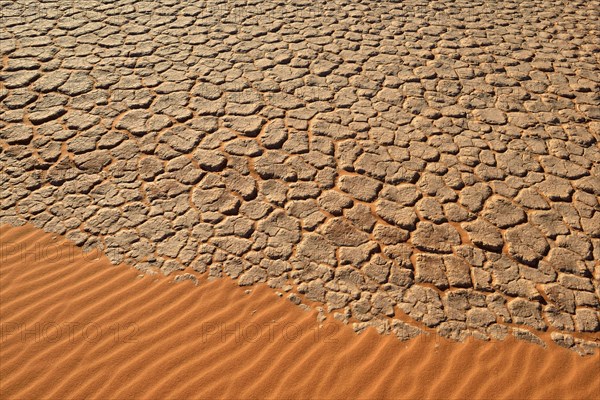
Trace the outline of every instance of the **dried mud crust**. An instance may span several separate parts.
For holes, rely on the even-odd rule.
[[[0,146],[3,224],[29,222],[48,231],[64,234],[79,246],[102,249],[114,263],[128,262],[145,272],[159,272],[185,278],[203,272],[215,277],[227,275],[244,285],[262,282],[289,294],[291,301],[323,305],[329,313],[361,330],[369,326],[405,339],[431,331],[452,339],[501,339],[511,332],[518,338],[544,344],[538,336],[547,331],[555,342],[584,354],[592,351],[599,339],[600,181],[600,3],[596,1],[451,1],[442,6],[429,2],[324,1],[121,1],[0,1]]]

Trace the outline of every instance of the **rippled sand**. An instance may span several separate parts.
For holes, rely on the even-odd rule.
[[[76,398],[100,399],[219,398],[496,398],[593,399],[600,389],[596,372],[600,366],[600,355],[585,357],[551,343],[547,348],[509,338],[501,342],[468,341],[464,343],[449,342],[435,335],[423,336],[405,342],[367,330],[358,336],[340,322],[327,320],[320,328],[313,312],[305,312],[263,286],[252,287],[250,294],[230,280],[209,281],[200,276],[198,287],[189,282],[173,283],[165,278],[139,277],[135,270],[122,265],[115,267],[100,253],[83,253],[63,238],[26,226],[16,228],[5,225],[0,230],[1,257],[0,291],[2,338],[0,349],[0,394],[3,399]]]

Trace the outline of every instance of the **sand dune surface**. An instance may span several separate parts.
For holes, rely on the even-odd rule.
[[[175,283],[165,277],[141,276],[135,269],[124,265],[112,266],[102,254],[84,253],[64,239],[29,226],[15,227],[5,225],[1,227],[0,308],[1,337],[0,348],[0,398],[5,399],[135,399],[260,398],[537,398],[554,399],[565,398],[592,399],[600,393],[600,354],[585,358],[551,343],[547,349],[511,339],[501,342],[470,341],[454,344],[431,334],[404,343],[391,336],[381,336],[369,330],[359,335],[337,321],[327,320],[319,327],[315,312],[306,312],[278,296],[268,287],[259,285],[248,291],[227,278],[210,281],[201,276],[197,287],[191,281]]]

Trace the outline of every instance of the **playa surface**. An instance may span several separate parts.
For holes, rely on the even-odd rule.
[[[391,336],[381,336],[370,329],[357,336],[339,321],[330,321],[319,327],[314,312],[306,312],[277,296],[266,286],[256,286],[248,293],[230,280],[201,280],[197,287],[188,282],[174,283],[163,277],[140,277],[131,266],[111,266],[107,258],[98,253],[84,253],[64,239],[28,226],[15,228],[4,225],[0,231],[0,240],[4,250],[0,271],[0,317],[3,335],[0,350],[0,391],[3,399],[76,398],[102,399],[217,398],[373,398],[424,399],[485,398],[489,399],[562,398],[593,399],[600,389],[596,372],[600,366],[600,355],[585,358],[554,344],[545,349],[536,345],[511,339],[501,342],[472,341],[456,343],[431,335],[403,343]]]
[[[248,301],[282,298],[314,323],[341,327],[339,335],[355,335],[358,354],[401,360],[403,345],[420,352],[419,341],[462,342],[489,356],[498,345],[513,357],[522,348],[551,358],[559,345],[586,366],[598,355],[600,333],[600,1],[457,1],[441,4],[419,0],[395,1],[216,0],[200,1],[0,0],[0,225],[35,227],[70,240],[83,252],[90,252],[145,278],[135,281],[133,299],[182,301],[167,294],[174,289],[183,298],[209,290],[230,297],[249,290]],[[106,311],[102,290],[112,290],[108,271],[88,280],[60,255],[57,269],[31,260],[5,278],[7,305],[33,300],[17,282],[41,285],[56,279],[53,289],[97,293],[99,319]],[[140,356],[121,358],[138,368],[151,368],[142,382],[159,386],[177,376],[176,359],[187,351],[182,348],[160,369],[142,349],[169,327],[141,332],[143,340],[131,346]],[[143,315],[158,324],[175,317],[173,337],[210,328],[184,313],[151,303]],[[107,383],[89,383],[104,397],[111,389],[128,391],[127,375],[113,375]],[[31,359],[51,362],[61,350],[46,342]],[[391,350],[365,350],[374,331],[385,341],[395,340]],[[369,373],[406,383],[384,362]],[[85,343],[65,355],[102,358]],[[2,349],[13,357],[28,351],[11,342]],[[312,351],[291,345],[288,356],[310,356]],[[197,308],[198,319],[209,318],[190,296],[186,310]],[[224,300],[221,314],[235,322],[239,319]],[[58,304],[38,317],[67,312]],[[58,300],[51,288],[31,292]],[[229,381],[230,395],[244,388]],[[519,386],[531,387],[533,381],[520,377]],[[545,361],[539,373],[554,373]],[[332,368],[319,378],[338,376]],[[121,325],[108,327],[119,336]],[[85,386],[54,390],[87,390]],[[72,375],[67,365],[59,374]],[[191,350],[188,357],[204,357]]]

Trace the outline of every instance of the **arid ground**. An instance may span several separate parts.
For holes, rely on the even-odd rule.
[[[600,1],[417,1],[100,0],[0,1],[0,304],[0,398],[376,398],[593,398],[600,390]]]

